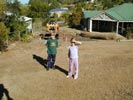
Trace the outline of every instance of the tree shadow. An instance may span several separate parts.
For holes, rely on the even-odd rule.
[[[66,75],[67,75],[68,72],[64,69],[60,67],[57,65],[55,65],[55,68]]]
[[[34,59],[47,69],[47,59],[43,59],[43,58],[34,54],[33,55],[33,59]]]
[[[0,84],[0,100],[2,100],[2,99],[4,95],[4,93],[7,99],[8,100],[14,100],[10,97],[9,92],[6,88],[5,88],[3,84]]]

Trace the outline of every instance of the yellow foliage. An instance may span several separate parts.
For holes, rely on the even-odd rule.
[[[5,0],[0,0],[0,17],[2,13],[3,14],[5,10],[6,6],[6,4]]]

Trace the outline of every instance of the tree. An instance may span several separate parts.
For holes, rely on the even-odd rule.
[[[57,0],[53,0],[50,4],[50,9],[59,8],[60,8],[60,4]]]
[[[4,13],[6,5],[5,0],[1,0],[0,3],[0,18],[3,13]]]
[[[70,14],[66,13],[63,13],[62,16],[63,20],[64,18],[65,23],[68,22],[69,22],[69,18]]]
[[[8,4],[10,8],[8,8],[8,11],[13,12],[11,13],[18,15],[16,16],[20,16],[21,8],[20,10],[20,5],[21,5],[19,1],[18,0],[14,0],[14,1],[15,2],[11,3]]]
[[[69,21],[70,20],[69,24],[70,23],[72,26],[73,27],[78,27],[80,24],[82,16],[82,6],[79,2],[75,7],[75,9],[70,17]]]
[[[133,0],[108,0],[106,3],[105,0],[98,0],[94,3],[97,5],[101,4],[99,5],[103,7],[103,10],[108,9],[117,5],[119,5],[125,3],[130,3],[128,2],[133,3]]]
[[[43,2],[40,0],[35,0],[37,1],[31,2],[30,6],[29,10],[30,8],[29,16],[35,18],[46,18],[49,10],[49,6],[48,3],[44,2]]]
[[[9,39],[14,40],[20,40],[20,35],[27,33],[26,32],[27,23],[24,21],[23,17],[18,17],[14,15],[10,16],[8,16],[8,19],[5,24],[6,24],[6,26],[10,29],[10,33],[11,33],[9,37]]]
[[[20,8],[21,10],[20,15],[23,15],[28,16],[29,10],[30,12],[29,7],[31,6],[26,5],[28,6],[21,5]]]
[[[74,11],[70,17],[69,21],[70,19],[69,24],[73,27],[78,27],[80,25],[81,19],[81,14],[82,16],[81,12],[78,12]]]
[[[2,44],[6,42],[8,38],[9,29],[3,24],[5,23],[0,22],[0,44]]]
[[[6,18],[5,19],[5,14],[4,13],[6,10],[6,5],[5,0],[1,0],[0,3],[0,22],[4,22]]]

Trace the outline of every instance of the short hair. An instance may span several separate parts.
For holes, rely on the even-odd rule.
[[[71,43],[74,38],[75,40],[75,37],[72,37],[70,40]]]

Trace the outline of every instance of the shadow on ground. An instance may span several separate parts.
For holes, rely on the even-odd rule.
[[[10,97],[9,92],[6,88],[5,88],[3,84],[0,84],[0,100],[4,100],[2,99],[4,95],[6,96],[7,100],[14,100]]]
[[[43,66],[45,66],[43,67],[47,69],[47,59],[43,59],[43,58],[34,54],[33,55],[33,59],[34,59],[38,62]]]
[[[66,75],[67,75],[68,72],[64,69],[56,65],[55,64],[55,68]]]
[[[43,66],[44,66],[44,67],[47,71],[47,59],[43,59],[42,57],[38,56],[35,54],[33,54],[33,59],[34,59],[38,62]],[[62,68],[57,65],[55,65],[55,69],[56,69],[65,74],[66,75],[67,75],[67,71],[66,70]]]

